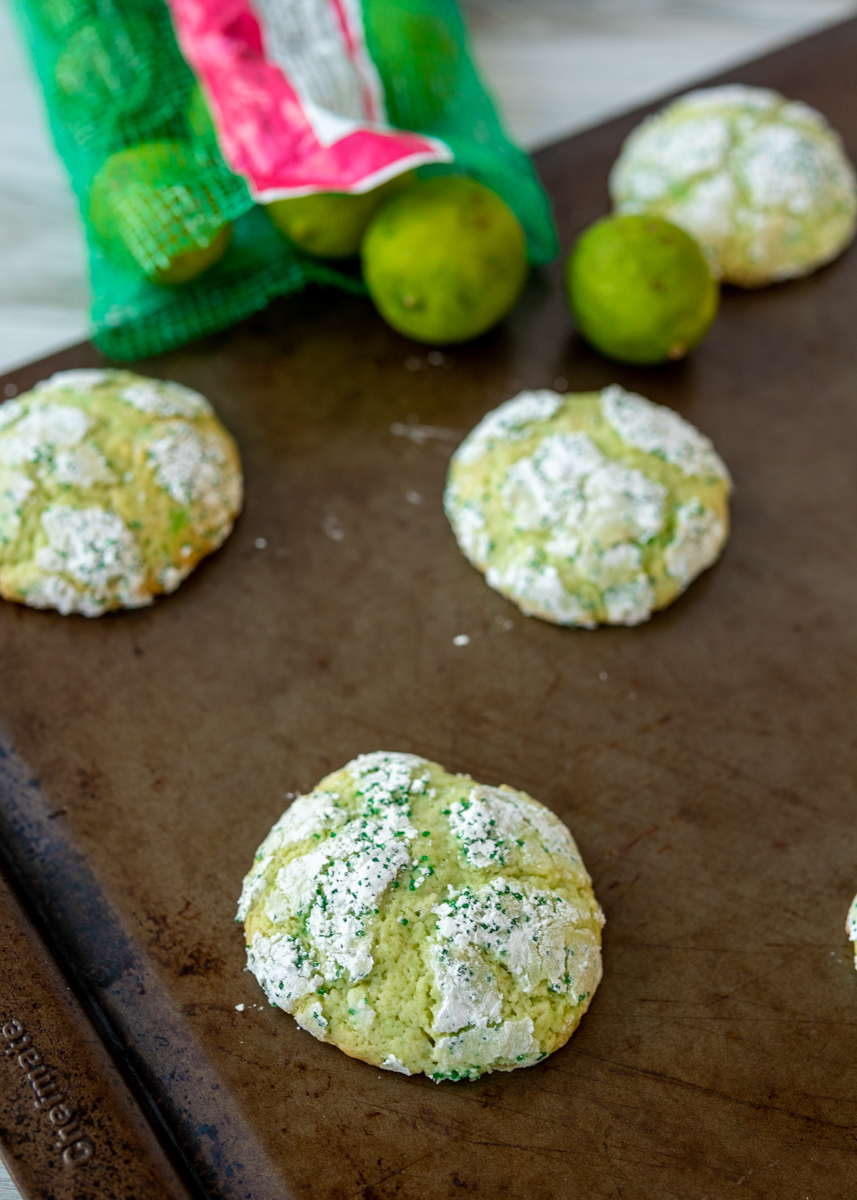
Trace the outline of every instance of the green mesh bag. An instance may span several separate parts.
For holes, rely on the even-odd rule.
[[[253,0],[113,0],[15,0],[44,92],[53,135],[70,174],[86,227],[92,284],[94,341],[112,358],[133,359],[155,354],[221,329],[265,306],[270,299],[319,282],[362,294],[366,290],[356,272],[302,252],[274,227],[264,206],[274,200],[323,192],[365,193],[414,168],[422,175],[465,171],[497,192],[511,207],[525,228],[530,262],[540,266],[555,257],[557,246],[549,205],[527,156],[508,140],[473,65],[455,0]]]

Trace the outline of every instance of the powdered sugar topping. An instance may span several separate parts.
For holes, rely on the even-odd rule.
[[[0,545],[10,543],[17,537],[21,524],[21,509],[27,498],[36,486],[26,474],[20,471],[13,471],[0,467]]]
[[[614,384],[601,391],[601,408],[605,417],[622,439],[635,448],[654,454],[679,467],[684,475],[703,478],[714,476],[729,481],[728,470],[709,440],[692,425],[671,409],[654,403],[639,395],[628,392]]]
[[[80,509],[54,504],[44,511],[40,522],[47,542],[35,552],[35,566],[41,575],[29,590],[27,601],[37,607],[57,607],[61,613],[80,612],[87,616],[100,616],[117,596],[125,607],[138,607],[150,602],[150,597],[143,592],[144,577],[139,549],[133,535],[119,516],[96,506]]]
[[[34,391],[39,392],[58,390],[67,390],[83,393],[87,393],[104,384],[111,382],[118,372],[107,369],[89,368],[81,368],[57,372],[46,380],[41,381],[35,385]]]
[[[531,1019],[504,1021],[499,975],[508,969],[526,994],[545,983],[551,991],[572,995],[576,1003],[584,1003],[599,982],[601,970],[597,936],[580,922],[593,914],[558,895],[518,881],[498,877],[479,889],[450,890],[449,898],[432,908],[438,918],[436,939],[430,949],[430,962],[440,1000],[433,1019],[432,1032],[453,1035],[436,1041],[435,1058],[442,1072],[468,1065],[468,1074],[502,1062],[520,1066],[522,1061],[534,1061],[540,1054]],[[593,915],[596,922],[602,921],[599,910]]]
[[[490,539],[486,531],[486,522],[484,510],[477,499],[462,500],[455,485],[451,484],[447,487],[444,497],[444,508],[448,518],[453,526],[460,546],[470,561],[481,565],[487,555],[490,545]]]
[[[168,423],[161,433],[148,444],[146,452],[159,484],[176,501],[182,504],[197,503],[210,510],[231,509],[236,503],[233,478],[223,471],[228,459],[220,442],[214,435],[204,434],[182,420]]]
[[[567,829],[545,809],[510,789],[474,785],[466,796],[450,803],[448,819],[451,831],[460,844],[465,860],[476,868],[502,867],[517,853],[525,853],[534,842],[548,853],[559,856],[576,865],[580,866],[575,844]]]
[[[385,1069],[409,1076],[413,1073],[393,1054],[388,1054],[380,1065]]]
[[[559,624],[593,628],[598,624],[592,609],[577,595],[566,588],[555,566],[549,562],[544,562],[535,546],[527,545],[502,569],[492,565],[486,570],[486,580],[491,587],[514,597],[523,612],[528,615],[544,615]]]
[[[507,472],[500,490],[504,505],[518,531],[551,530],[553,535],[544,549],[573,563],[578,572],[605,590],[605,603],[618,619],[617,623],[634,624],[649,617],[655,596],[642,566],[640,547],[653,539],[664,528],[666,488],[637,470],[609,460],[584,433],[555,433],[544,438],[533,455],[518,460]],[[567,592],[554,565],[540,560],[534,547],[525,547],[500,574],[488,574],[488,583],[509,590],[562,623],[589,624],[592,619],[577,599],[566,601]]]
[[[399,872],[412,863],[409,843],[419,835],[410,820],[411,785],[426,763],[415,755],[379,753],[360,756],[346,767],[357,784],[361,803],[359,813],[331,823],[327,793],[308,796],[291,823],[285,815],[274,840],[274,830],[261,849],[258,869],[245,885],[239,916],[245,915],[251,899],[258,891],[258,880],[273,847],[297,832],[321,833],[323,829],[328,836],[317,848],[292,860],[279,870],[266,903],[266,915],[275,922],[297,917],[302,920],[313,945],[313,957],[321,978],[334,981],[345,972],[353,982],[365,977],[372,968],[373,920],[380,898]],[[279,951],[269,948],[265,952],[276,957]],[[311,808],[318,810],[314,821]]]
[[[685,586],[703,570],[714,562],[718,556],[725,532],[722,521],[714,512],[704,506],[696,499],[676,508],[674,534],[664,551],[664,561],[667,572]]]
[[[152,379],[138,381],[123,389],[119,394],[120,398],[140,411],[159,417],[183,417],[189,419],[212,412],[211,406],[205,397],[196,391],[174,382]]]
[[[855,967],[857,967],[857,896],[855,896],[849,908],[846,920],[846,934],[849,940],[855,944]]]
[[[511,1068],[531,1065],[542,1057],[539,1044],[534,1037],[534,1024],[530,1016],[516,1020],[506,1020],[495,1026],[479,1026],[448,1037],[438,1037],[435,1046],[434,1057],[441,1072],[452,1076],[454,1072],[464,1077],[477,1078],[480,1072],[489,1067],[507,1066]]]
[[[86,435],[92,423],[88,415],[76,406],[48,403],[35,404],[14,423],[7,423],[7,427],[0,440],[0,464],[11,467],[21,466],[27,463],[47,463],[56,451],[78,445]]]
[[[562,405],[562,397],[551,390],[525,391],[500,405],[485,416],[464,440],[455,453],[454,459],[464,465],[473,464],[498,442],[514,442],[527,437],[533,424],[551,418]]]
[[[8,400],[0,405],[0,430],[18,420],[25,410],[25,406],[18,400]]]
[[[248,950],[248,967],[260,982],[271,1003],[291,1012],[306,997],[316,992],[323,980],[316,970],[311,957],[297,938],[279,932],[268,936],[257,931]]]

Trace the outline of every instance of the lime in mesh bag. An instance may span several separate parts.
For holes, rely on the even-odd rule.
[[[557,248],[549,206],[527,156],[507,139],[469,56],[467,38],[454,0],[252,0],[86,0],[15,0],[43,87],[54,137],[72,178],[88,233],[95,341],[112,358],[131,359],[154,354],[220,329],[263,307],[272,298],[317,282],[363,292],[358,274],[303,252],[276,229],[263,205],[282,199],[332,192],[364,195],[418,167],[420,176],[449,172],[466,173],[500,194],[525,228],[529,261],[538,266],[554,258]]]

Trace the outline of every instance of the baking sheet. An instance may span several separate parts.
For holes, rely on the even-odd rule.
[[[390,1200],[459,1197],[843,1197],[855,1194],[856,980],[842,929],[856,881],[854,528],[857,522],[857,251],[807,280],[752,294],[728,291],[712,333],[687,362],[642,371],[604,361],[570,332],[558,267],[533,278],[524,302],[504,327],[435,361],[385,327],[359,299],[308,292],[226,334],[140,366],[204,391],[240,442],[248,504],[230,541],[174,595],[151,609],[88,621],[0,605],[0,814],[5,860],[26,903],[52,933],[54,951],[113,1031],[122,1065],[194,1172],[200,1194],[225,1197]],[[527,789],[571,824],[607,915],[604,982],[570,1045],[534,1068],[449,1086],[378,1071],[316,1041],[268,1003],[250,975],[233,915],[240,884],[258,843],[292,796],[356,754],[380,748],[417,752],[484,781]],[[567,630],[526,618],[491,590],[458,552],[440,503],[451,448],[486,411],[524,387],[549,387],[562,377],[574,391],[616,382],[675,408],[710,436],[735,475],[734,530],[724,558],[667,611],[638,629]],[[728,76],[774,87],[821,107],[857,157],[857,23],[853,21]],[[635,117],[620,120],[541,152],[537,162],[555,201],[564,245],[607,206],[606,173]],[[101,361],[82,347],[49,363],[50,369]],[[49,371],[39,363],[2,380],[26,387]]]

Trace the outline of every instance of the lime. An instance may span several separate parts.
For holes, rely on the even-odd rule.
[[[188,282],[197,277],[222,258],[232,241],[232,225],[228,223],[221,226],[207,245],[178,253],[170,259],[169,267],[159,268],[151,277],[153,282],[165,286],[174,286]]]
[[[222,257],[231,242],[231,225],[225,221],[213,197],[197,179],[198,166],[189,147],[176,141],[147,142],[112,155],[97,173],[90,188],[88,217],[107,254],[127,268],[143,272],[152,282],[168,285],[183,284],[198,276]]]
[[[428,179],[386,203],[371,222],[361,248],[364,278],[374,303],[385,320],[398,331],[419,341],[441,344],[469,340],[491,327],[511,310],[521,293],[528,271],[524,230],[511,210],[498,195],[470,177],[447,175]]]
[[[359,194],[325,192],[274,201],[265,206],[272,223],[299,248],[319,257],[332,258],[350,257],[357,253],[366,228],[379,205],[391,195],[411,185],[415,178],[413,172],[407,172],[371,191]]]
[[[76,12],[74,23],[79,27],[52,34],[63,44],[54,66],[53,78],[56,98],[64,120],[80,144],[92,147],[116,144],[115,127],[125,122],[127,128],[154,129],[174,116],[178,105],[177,90],[162,83],[173,70],[171,54],[158,20],[140,13],[128,21],[115,16],[102,16],[82,24],[86,10]],[[58,22],[63,20],[59,3],[52,6]]]
[[[79,3],[75,0],[42,0],[34,7],[31,15],[36,19],[47,36],[59,39],[72,35],[75,29],[81,27],[83,23],[91,24],[98,14],[92,0],[83,0]]]
[[[135,47],[133,38],[122,24],[116,30],[105,20],[94,20],[71,32],[57,58],[54,70],[54,81],[60,102],[80,104],[87,110],[105,109],[108,118],[114,117],[117,111],[128,112],[140,107],[147,99],[152,83],[150,65]]]
[[[720,290],[698,245],[686,232],[660,218],[630,215],[607,217],[595,222],[580,236],[567,262],[566,275],[569,302],[581,334],[605,355],[623,361],[646,364],[681,358],[701,341],[717,313]]]

